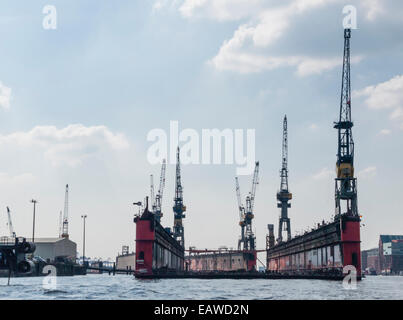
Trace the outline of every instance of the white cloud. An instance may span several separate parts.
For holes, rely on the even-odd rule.
[[[398,75],[388,81],[364,88],[365,89],[358,90],[353,93],[355,97],[367,97],[365,101],[368,107],[372,109],[388,109],[402,107],[403,105],[403,75]]]
[[[12,185],[25,185],[25,184],[33,182],[35,179],[34,175],[30,173],[25,173],[13,176],[7,173],[1,172],[0,173],[0,185],[8,186],[9,187]]]
[[[233,21],[248,17],[258,13],[264,4],[264,0],[192,0],[185,0],[179,9],[182,15],[187,18],[207,18],[222,21]]]
[[[370,166],[358,172],[358,177],[362,179],[369,179],[375,177],[377,173],[377,168],[374,166]]]
[[[279,56],[268,53],[267,49],[274,45],[276,41],[283,37],[295,18],[310,11],[319,9],[334,3],[340,3],[340,12],[345,2],[338,0],[290,0],[281,2],[262,0],[157,0],[154,4],[154,9],[176,6],[184,18],[190,19],[203,18],[215,20],[220,22],[245,20],[248,22],[240,24],[231,38],[223,42],[215,57],[212,58],[207,62],[219,71],[233,71],[243,74],[269,71],[277,68],[293,66],[297,69],[296,74],[302,77],[321,73],[333,69],[341,64],[341,57],[309,57],[297,55],[285,55]],[[376,19],[380,13],[385,11],[379,0],[355,0],[354,5],[360,5],[368,20],[372,21]],[[353,61],[358,62],[362,59],[358,57]],[[266,52],[261,51],[266,48]]]
[[[368,20],[373,21],[380,15],[385,11],[382,5],[380,0],[362,0],[361,3],[363,7],[367,10],[366,17]]]
[[[302,77],[321,73],[332,69],[342,64],[342,59],[339,57],[312,57],[297,55],[286,55],[278,56],[268,53],[267,49],[274,45],[275,42],[282,37],[291,24],[294,17],[323,6],[330,3],[328,1],[320,0],[294,0],[287,4],[280,7],[266,7],[258,13],[251,15],[250,22],[240,25],[233,35],[231,39],[224,41],[216,56],[208,62],[220,71],[235,71],[243,74],[267,71],[282,67],[295,67],[297,75]],[[192,4],[192,10],[200,6],[212,6],[211,1],[203,0],[188,0],[187,3]],[[363,57],[353,57],[352,62],[357,64]],[[263,7],[260,0],[255,6]],[[227,15],[231,15],[232,11],[228,11]],[[248,3],[245,1],[239,1],[239,3]],[[336,0],[329,1],[334,2],[338,0]]]
[[[179,2],[182,2],[179,0],[158,0],[154,2],[153,8],[153,12],[154,12],[167,8],[176,8]]]
[[[303,77],[322,73],[342,65],[342,60],[340,57],[336,58],[317,58],[298,56],[284,56],[280,57],[249,53],[241,50],[234,50],[238,41],[231,39],[229,42],[224,43],[216,57],[209,61],[209,64],[213,65],[217,70],[224,71],[234,71],[245,74],[246,73],[257,73],[271,70],[282,67],[295,67],[297,76]],[[351,58],[351,63],[357,63],[361,61],[363,57],[361,56]],[[234,43],[230,42],[234,40]]]
[[[327,168],[320,169],[322,170],[312,176],[314,180],[323,180],[331,178],[333,176],[335,176],[335,171],[333,170],[331,170],[326,167]]]
[[[361,97],[365,98],[365,104],[371,109],[392,109],[390,116],[391,120],[399,121],[403,129],[403,75],[399,75],[385,82],[380,83],[376,85],[369,86],[363,89],[352,92],[354,97]]]
[[[382,129],[381,131],[380,129],[379,135],[390,135],[391,134],[391,130],[387,129]]]
[[[52,166],[59,166],[66,165],[71,167],[75,167],[81,164],[85,159],[98,154],[105,150],[120,150],[129,148],[129,143],[123,134],[113,133],[105,126],[98,126],[86,127],[80,124],[74,124],[58,130],[55,126],[38,126],[27,132],[17,132],[7,135],[0,135],[0,148],[7,146],[16,146],[25,148],[30,147],[38,148],[43,152],[45,159],[49,161]]]
[[[11,88],[4,86],[0,80],[0,108],[8,109],[10,108],[11,94]]]

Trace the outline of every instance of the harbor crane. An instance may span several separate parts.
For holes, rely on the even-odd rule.
[[[280,185],[280,189],[277,194],[277,207],[282,209],[281,210],[279,222],[278,243],[281,243],[283,240],[283,231],[287,231],[287,240],[291,240],[291,230],[290,219],[288,216],[288,208],[292,207],[289,202],[292,198],[292,193],[289,192],[288,185],[288,127],[287,116],[285,115],[283,122],[283,129],[282,152],[282,167],[280,171],[281,182]]]
[[[8,223],[7,222],[8,226],[11,239],[12,238],[16,238],[16,234],[13,227],[11,216],[11,212],[9,208],[10,207],[7,207]]]
[[[240,189],[239,184],[238,177],[235,178],[236,182],[236,191],[238,203],[239,214],[240,220],[239,224],[241,228],[241,234],[240,238],[238,242],[238,250],[241,250],[241,246],[243,242],[244,244],[245,238],[245,207],[242,205],[241,200]]]
[[[176,176],[175,185],[175,193],[173,210],[174,212],[174,220],[173,235],[174,239],[178,241],[183,248],[185,247],[184,236],[183,218],[187,216],[183,213],[186,212],[186,206],[183,205],[183,190],[181,181],[180,158],[180,149],[178,146],[177,151]]]
[[[253,177],[252,183],[252,187],[250,192],[246,198],[246,206],[243,206],[241,202],[241,197],[239,183],[237,176],[236,179],[236,191],[237,195],[239,212],[240,216],[241,236],[238,243],[238,250],[255,250],[255,236],[252,229],[252,221],[254,218],[254,205],[257,183],[258,185],[259,163],[260,162],[256,162]]]
[[[155,215],[155,219],[160,223],[163,215],[162,210],[162,204],[163,194],[165,186],[166,166],[166,160],[164,159],[162,164],[161,171],[159,186],[159,188],[156,195],[154,195],[153,175],[151,175],[151,195],[152,211]]]
[[[64,238],[69,238],[68,227],[68,219],[69,201],[68,199],[69,195],[69,186],[70,185],[66,184],[65,195],[65,200],[63,217],[62,228],[62,232],[61,237]]]
[[[341,98],[339,116],[339,121],[334,123],[334,128],[338,130],[338,147],[336,167],[335,192],[335,213],[336,217],[342,215],[341,202],[343,200],[346,206],[344,214],[355,217],[359,217],[357,205],[357,180],[354,176],[354,143],[352,133],[353,123],[351,119],[351,92],[350,69],[350,47],[351,29],[344,29],[344,45],[343,66],[342,79]]]
[[[153,178],[153,174],[151,174],[150,177],[150,198],[152,206],[153,207],[154,207],[155,199],[154,185]]]

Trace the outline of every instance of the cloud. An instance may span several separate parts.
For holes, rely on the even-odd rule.
[[[156,12],[163,9],[170,8],[176,8],[179,2],[182,2],[179,0],[158,0],[154,2],[153,9],[152,7],[153,12]]]
[[[369,86],[363,89],[359,90],[353,92],[353,97],[361,98],[365,98],[365,101],[364,101],[368,108],[377,110],[384,109],[392,109],[392,112],[390,114],[390,119],[396,121],[400,122],[403,129],[403,75],[398,75],[393,78],[387,81],[380,83],[376,85]]]
[[[371,166],[369,167],[364,169],[358,172],[358,177],[362,179],[369,179],[375,177],[377,173],[377,168],[375,166]]]
[[[238,40],[232,39],[230,41],[225,43],[220,49],[219,54],[209,61],[209,64],[213,65],[218,71],[234,71],[242,74],[251,73],[258,73],[284,67],[296,67],[296,75],[303,77],[313,75],[317,75],[342,65],[342,60],[340,57],[330,58],[317,58],[298,56],[284,56],[280,57],[274,56],[266,56],[262,54],[256,54],[239,51],[234,48],[237,46]],[[359,62],[364,58],[361,56],[356,56],[351,59],[351,63],[354,64]]]
[[[221,21],[234,21],[248,17],[258,13],[260,9],[262,9],[264,5],[264,0],[189,0],[185,0],[179,9],[182,15],[187,18],[206,18]]]
[[[30,173],[25,173],[13,176],[9,174],[8,173],[0,172],[0,185],[8,186],[9,187],[12,185],[24,185],[28,183],[32,183],[35,179],[34,175]]]
[[[11,94],[11,88],[7,87],[0,81],[0,108],[8,109],[10,108]]]
[[[333,170],[331,170],[326,167],[327,168],[320,169],[322,170],[312,176],[314,180],[322,180],[332,178],[330,177],[335,176],[335,171]]]
[[[385,11],[382,5],[380,0],[363,0],[362,2],[361,0],[361,5],[367,10],[366,17],[368,20],[373,21],[380,15]]]
[[[75,167],[83,163],[85,159],[96,155],[106,150],[121,150],[129,148],[129,144],[125,136],[119,133],[112,133],[106,126],[98,126],[86,127],[81,124],[75,124],[59,129],[54,126],[38,126],[27,132],[17,132],[6,135],[0,135],[0,148],[7,146],[15,146],[25,148],[32,147],[40,149],[43,152],[45,159],[49,161],[51,165],[56,167],[66,165],[71,167]]]
[[[391,130],[387,129],[382,129],[381,131],[380,129],[379,135],[390,135],[391,134]]]
[[[242,74],[262,72],[284,67],[296,67],[296,75],[303,77],[323,73],[343,64],[341,57],[312,57],[300,55],[273,55],[268,51],[285,33],[290,26],[294,17],[301,15],[310,10],[317,9],[337,0],[326,1],[318,0],[294,0],[285,5],[277,7],[273,7],[266,5],[264,7],[261,1],[254,1],[254,6],[260,10],[242,10],[246,16],[250,16],[250,21],[240,25],[229,40],[224,41],[215,57],[209,60],[209,64],[219,71],[234,71]],[[212,1],[204,0],[187,0],[182,7],[182,14],[187,7],[185,16],[190,17],[196,15],[196,9],[202,7],[208,12],[216,12]],[[220,13],[221,20],[225,17],[240,17],[237,13],[233,14],[233,10],[232,6],[226,7],[229,1],[220,1],[215,5],[219,5],[221,9],[227,8],[226,14]],[[352,63],[357,63],[362,60],[362,56],[352,58]],[[237,1],[238,7],[242,4],[250,4],[246,1]]]

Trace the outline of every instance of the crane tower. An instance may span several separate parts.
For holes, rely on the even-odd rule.
[[[335,213],[337,217],[342,214],[341,202],[345,202],[345,215],[358,217],[357,200],[357,180],[354,176],[354,143],[352,133],[353,123],[351,119],[351,93],[350,70],[350,47],[351,29],[344,29],[344,50],[343,65],[342,80],[341,99],[339,117],[339,121],[334,123],[334,128],[338,130],[338,147],[336,167],[335,192]]]
[[[292,207],[289,202],[292,198],[292,193],[289,192],[288,187],[288,131],[287,116],[285,116],[283,123],[283,131],[282,154],[282,168],[280,172],[281,181],[280,188],[277,194],[277,207],[281,209],[279,224],[278,241],[279,243],[283,241],[283,236],[282,238],[283,231],[287,231],[287,240],[291,240],[291,230],[290,219],[288,216],[288,208]]]
[[[242,206],[241,199],[240,190],[238,178],[236,176],[236,191],[238,203],[239,214],[240,216],[241,236],[238,242],[238,250],[241,250],[243,245],[243,250],[255,250],[255,236],[252,229],[252,221],[254,217],[254,205],[257,183],[258,185],[259,163],[260,162],[256,162],[255,167],[252,183],[252,187],[249,194],[246,198],[246,206]]]
[[[68,215],[69,203],[68,196],[69,190],[69,186],[67,183],[65,191],[65,200],[63,218],[62,229],[62,233],[61,237],[63,238],[67,238],[69,237],[68,230]]]
[[[166,160],[164,159],[162,164],[161,171],[160,179],[159,188],[154,198],[154,189],[153,180],[151,177],[151,192],[152,210],[155,215],[155,219],[160,223],[163,215],[162,210],[162,202],[163,194],[165,186],[166,164]]]
[[[173,210],[174,212],[174,221],[173,234],[174,238],[178,241],[183,248],[185,247],[184,239],[184,235],[183,218],[187,217],[184,213],[186,210],[186,206],[183,205],[183,190],[181,182],[180,159],[180,150],[178,146],[177,151],[176,176],[175,185],[175,193]]]
[[[9,207],[7,207],[8,223],[7,222],[9,229],[10,237],[13,238],[17,237],[16,236],[16,234],[14,230],[11,217],[11,213]]]

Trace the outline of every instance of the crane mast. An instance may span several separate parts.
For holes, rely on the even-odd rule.
[[[11,213],[9,207],[7,207],[8,223],[7,222],[9,229],[10,237],[13,238],[17,237],[16,236],[16,234],[15,234],[11,218]]]
[[[350,68],[350,47],[351,29],[344,29],[344,47],[343,64],[342,79],[341,98],[339,116],[339,121],[334,123],[334,128],[338,130],[338,146],[336,168],[335,191],[335,212],[336,216],[342,215],[341,201],[343,200],[346,206],[344,214],[351,216],[358,216],[357,199],[357,180],[354,176],[354,143],[352,133],[353,122],[351,116],[351,91]]]
[[[151,174],[150,177],[150,198],[151,206],[154,213],[155,205],[156,207],[155,200],[154,183],[153,180],[153,174]]]
[[[239,184],[238,177],[235,178],[236,184],[236,192],[238,204],[239,214],[239,218],[240,220],[239,224],[241,228],[241,234],[240,238],[238,242],[238,250],[242,250],[241,249],[242,244],[245,242],[245,207],[242,205],[241,200],[240,188]]]
[[[65,191],[65,200],[63,217],[62,230],[62,238],[67,238],[69,237],[68,230],[68,215],[69,203],[68,196],[69,190],[69,186],[67,183]]]
[[[288,202],[292,199],[292,195],[288,189],[288,127],[287,116],[285,116],[283,122],[283,129],[282,152],[282,167],[280,173],[281,181],[280,185],[280,189],[277,194],[277,207],[281,209],[279,224],[278,241],[279,243],[283,241],[283,231],[287,231],[287,240],[291,240],[291,232],[290,219],[288,216],[288,209],[292,206]]]
[[[185,247],[184,240],[184,235],[183,218],[187,217],[184,213],[186,210],[186,206],[183,205],[183,191],[181,181],[180,158],[180,150],[178,146],[177,151],[176,176],[175,185],[175,193],[173,210],[174,212],[174,221],[173,234],[174,238],[178,241],[183,248]]]
[[[60,211],[59,216],[59,238],[61,238],[63,226],[63,215],[62,211]]]
[[[258,182],[259,166],[259,162],[256,162],[253,177],[252,183],[252,187],[250,192],[246,198],[246,208],[241,203],[240,191],[238,179],[236,177],[236,190],[237,194],[239,211],[240,215],[241,237],[238,243],[238,248],[240,251],[243,243],[243,250],[255,250],[255,236],[252,229],[252,221],[254,217],[254,212],[253,214],[256,189]]]
[[[160,223],[163,215],[162,210],[162,204],[163,194],[165,186],[166,166],[166,160],[164,159],[162,164],[161,171],[159,187],[154,203],[153,207],[153,211],[155,215],[156,220]]]

